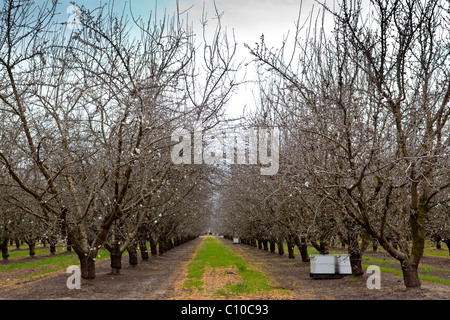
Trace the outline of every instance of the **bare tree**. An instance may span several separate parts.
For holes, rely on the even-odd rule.
[[[159,20],[154,17],[147,22],[132,18],[140,36],[130,35],[128,16],[115,14],[112,6],[99,8],[92,12],[80,7],[82,28],[71,30],[55,23],[56,1],[37,6],[28,1],[5,1],[0,16],[3,27],[0,32],[0,71],[2,75],[0,84],[2,145],[8,142],[15,148],[0,151],[0,162],[25,198],[37,204],[25,212],[53,226],[59,223],[70,244],[79,256],[83,279],[95,279],[95,259],[115,223],[124,222],[116,230],[125,228],[129,236],[124,243],[132,244],[141,224],[146,220],[148,213],[145,209],[153,203],[155,190],[168,181],[169,156],[165,158],[166,164],[144,167],[140,163],[150,164],[171,146],[170,130],[192,122],[189,119],[214,118],[224,105],[234,84],[225,85],[234,54],[222,55],[224,47],[218,39],[224,35],[218,32],[211,47],[206,44],[204,59],[209,62],[204,89],[199,104],[195,96],[187,97],[184,89],[191,86],[191,81],[200,84],[195,78],[196,73],[194,36],[190,27],[183,23],[179,12]],[[28,13],[33,10],[35,14],[33,19]]]
[[[406,287],[420,287],[417,270],[424,248],[427,217],[440,204],[448,202],[448,159],[444,156],[448,147],[447,123],[450,86],[448,79],[448,33],[444,27],[448,22],[443,2],[438,1],[426,2],[372,1],[370,13],[364,19],[360,2],[342,1],[335,12],[323,5],[323,15],[318,15],[315,22],[310,15],[310,25],[323,23],[326,13],[335,17],[334,35],[330,37],[323,29],[308,28],[306,40],[299,37],[303,27],[299,24],[294,42],[297,55],[288,55],[285,44],[277,51],[271,51],[263,41],[250,51],[258,63],[277,76],[276,85],[277,94],[287,97],[272,104],[281,124],[285,126],[297,140],[303,152],[303,171],[308,183],[319,197],[327,197],[344,217],[350,218],[401,263]]]

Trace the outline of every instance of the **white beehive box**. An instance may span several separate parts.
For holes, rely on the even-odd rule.
[[[335,260],[334,256],[330,255],[311,255],[310,258],[311,258],[310,262],[311,274],[335,274]]]
[[[336,273],[344,275],[351,275],[352,273],[352,269],[351,267],[349,255],[343,254],[339,255],[335,255],[336,269]]]
[[[344,254],[340,255],[310,255],[310,276],[316,278],[338,278],[347,275],[352,274],[349,256]]]
[[[240,243],[240,239],[238,237],[234,237],[233,239],[233,243],[235,244],[239,244]]]

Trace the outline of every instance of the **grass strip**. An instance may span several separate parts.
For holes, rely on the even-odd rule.
[[[230,293],[241,294],[254,294],[268,291],[276,289],[268,283],[270,279],[259,271],[249,269],[246,261],[240,256],[236,254],[227,246],[213,237],[207,237],[201,247],[197,250],[196,255],[193,261],[188,264],[188,279],[184,284],[186,288],[196,287],[200,291],[204,291],[204,282],[201,280],[203,276],[206,267],[214,268],[219,267],[225,268],[230,267],[236,267],[243,281],[236,284],[227,284],[225,288],[219,289],[214,293],[218,295],[229,295]],[[277,289],[286,294],[289,291]]]
[[[64,261],[71,260],[76,260],[78,263],[78,256],[74,253],[69,253],[55,256],[51,256],[47,258],[41,259],[37,259],[34,261],[30,261],[15,263],[8,264],[6,265],[0,266],[0,272],[3,271],[19,269],[46,265],[63,263],[65,265]],[[110,257],[108,251],[104,250],[100,250],[97,255],[96,261]]]

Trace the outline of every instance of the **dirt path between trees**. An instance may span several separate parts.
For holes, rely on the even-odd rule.
[[[49,274],[40,278],[0,289],[0,300],[12,299],[17,300],[33,300],[58,299],[67,300],[71,299],[90,300],[119,300],[166,299],[172,295],[173,285],[178,275],[192,258],[198,246],[202,241],[200,237],[166,252],[160,256],[151,256],[147,262],[140,259],[138,265],[132,269],[128,262],[128,256],[124,255],[122,259],[122,269],[120,275],[111,275],[109,258],[96,263],[96,280],[81,280],[81,289],[68,290],[66,284],[69,275],[63,270]]]
[[[279,290],[278,284],[270,278],[267,282],[268,287],[262,286],[265,289],[260,292],[231,291],[229,286],[251,286],[250,282],[245,282],[241,271],[233,261],[225,258],[218,264],[217,257],[214,257],[215,263],[214,267],[209,265],[205,266],[201,279],[201,290],[194,286],[188,286],[184,285],[189,282],[188,269],[187,265],[179,274],[173,288],[175,289],[169,299],[174,300],[281,300],[290,299],[291,292],[286,290]],[[261,272],[252,262],[245,260],[246,265],[245,270],[255,274],[261,274],[259,284],[262,284],[266,279],[262,280],[264,276]],[[210,262],[214,264],[214,262],[207,260],[198,260],[195,262]],[[228,247],[228,243],[223,243]],[[193,259],[196,259],[194,254]]]

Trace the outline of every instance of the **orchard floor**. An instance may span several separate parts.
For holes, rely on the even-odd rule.
[[[371,290],[367,288],[367,276],[365,275],[359,277],[349,276],[339,279],[311,279],[309,263],[302,263],[299,254],[293,259],[288,259],[287,254],[281,256],[276,253],[271,253],[248,245],[234,244],[229,240],[221,239],[224,243],[229,244],[233,251],[239,254],[261,271],[276,281],[278,287],[292,291],[291,299],[300,300],[450,300],[450,285],[439,284],[422,280],[422,290],[406,290],[401,276],[385,272],[381,272],[381,289],[375,289]],[[421,265],[431,266],[438,269],[450,269],[450,257],[439,257],[423,256]],[[394,260],[388,254],[380,252],[367,252],[363,255],[376,259],[385,259]],[[450,272],[438,271],[446,273],[440,277],[450,280]],[[346,249],[331,248],[331,251],[340,251],[347,254]],[[396,266],[400,271],[400,266],[398,262]]]
[[[69,300],[73,299],[88,300],[181,300],[196,299],[196,295],[190,296],[190,292],[183,287],[187,266],[194,257],[196,251],[202,243],[204,238],[198,238],[173,249],[160,256],[151,256],[148,261],[141,261],[133,269],[128,263],[128,257],[124,254],[121,275],[110,274],[109,259],[98,261],[96,265],[96,280],[81,280],[81,290],[67,290],[66,282],[69,275],[62,270],[32,279],[13,282],[0,288],[0,300],[25,300],[58,299]],[[226,239],[219,239],[236,253],[242,256],[253,269],[260,271],[270,278],[273,287],[284,289],[288,294],[272,296],[270,294],[246,297],[238,296],[221,297],[211,296],[210,299],[272,299],[297,300],[450,300],[450,286],[422,280],[422,290],[405,290],[401,276],[389,273],[381,272],[381,290],[369,290],[366,285],[366,276],[356,277],[348,276],[341,279],[323,280],[315,280],[309,277],[309,263],[302,263],[299,256],[289,260],[286,254],[282,256],[242,244],[234,244]],[[450,258],[424,256],[421,265],[434,267],[434,272],[440,272],[439,277],[450,279],[450,272],[441,269],[450,269]],[[384,253],[366,252],[365,256],[381,259],[393,259]],[[13,271],[1,271],[0,283],[14,277]],[[20,272],[33,272],[23,270]]]

